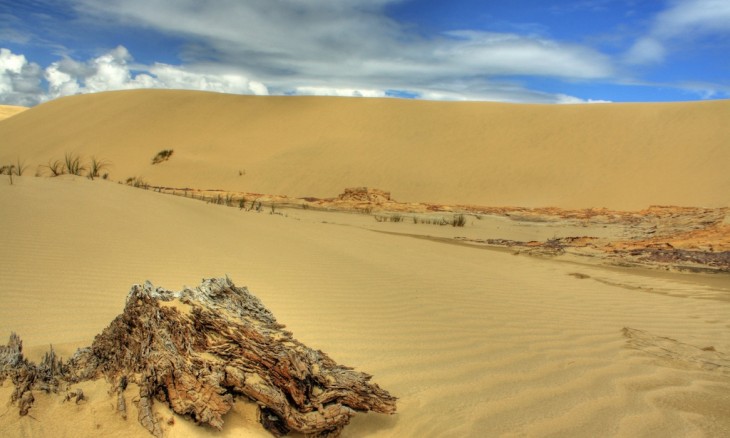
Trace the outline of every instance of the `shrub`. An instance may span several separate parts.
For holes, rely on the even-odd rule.
[[[163,162],[169,160],[172,155],[174,151],[171,149],[167,149],[159,152],[157,154],[152,160],[152,164],[158,164]]]

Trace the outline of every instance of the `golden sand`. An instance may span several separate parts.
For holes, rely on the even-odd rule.
[[[261,98],[186,92],[133,91],[58,99],[0,122],[0,163],[19,157],[32,167],[70,152],[109,160],[111,181],[72,176],[35,178],[33,167],[11,185],[7,176],[0,176],[0,244],[0,344],[14,331],[22,337],[27,354],[36,361],[50,343],[66,358],[78,347],[86,345],[121,311],[130,285],[148,280],[172,290],[226,274],[255,294],[300,341],[370,375],[398,398],[398,415],[357,415],[343,437],[621,436],[730,436],[730,318],[730,279],[726,276],[675,275],[520,256],[506,252],[443,242],[454,237],[541,240],[564,235],[622,236],[622,228],[607,226],[564,228],[548,221],[525,225],[500,215],[471,218],[464,228],[411,223],[378,222],[370,215],[281,208],[276,213],[247,211],[129,187],[115,182],[133,176],[176,187],[216,188],[296,196],[335,197],[344,187],[366,185],[391,191],[395,199],[457,203],[629,208],[661,203],[700,206],[729,206],[729,102],[576,106],[550,106],[307,98]],[[30,416],[18,417],[17,408],[6,403],[12,390],[8,380],[0,388],[0,436],[149,436],[132,413],[126,422],[114,413],[106,382],[84,382],[85,403],[61,403],[62,397],[38,394]],[[157,404],[169,436],[270,436],[257,424],[255,406],[240,399],[221,433],[198,427]],[[152,166],[152,157],[161,149],[175,149],[169,161]]]
[[[74,153],[111,161],[110,177],[116,181],[138,176],[156,185],[222,189],[294,196],[335,197],[344,187],[367,186],[388,190],[400,201],[584,208],[640,209],[655,204],[711,207],[730,206],[730,172],[726,172],[730,157],[730,101],[642,104],[552,105],[523,105],[477,102],[431,102],[389,99],[241,96],[186,91],[136,90],[61,98],[38,106],[0,124],[0,136],[4,143],[0,163],[20,157],[33,166]],[[153,167],[152,158],[163,149],[174,149],[173,158]]]
[[[20,113],[28,109],[27,107],[8,105],[0,105],[0,120],[8,118],[12,116]]]
[[[730,353],[730,280],[710,285],[690,275],[677,278],[538,259],[370,230],[415,234],[434,229],[453,235],[476,233],[472,230],[407,223],[377,223],[370,216],[300,210],[281,210],[282,215],[241,210],[79,177],[48,178],[20,177],[13,186],[0,184],[5,255],[0,272],[0,337],[6,338],[12,329],[21,335],[35,359],[52,342],[66,357],[79,345],[85,345],[120,312],[130,284],[150,279],[171,289],[198,283],[201,277],[227,274],[241,284],[246,284],[303,343],[330,353],[333,358],[374,375],[381,385],[399,397],[399,413],[392,417],[370,414],[356,417],[343,436],[541,436],[720,436],[730,431],[727,395],[730,385],[727,368],[707,369],[697,360],[702,348],[712,346],[720,359]],[[80,405],[62,404],[59,398],[42,398],[29,417],[20,418],[10,405],[0,420],[1,436],[80,436],[148,434],[133,421],[116,417],[104,381],[82,387],[91,400]],[[242,400],[226,419],[225,436],[264,436],[251,406]],[[676,339],[663,358],[635,349],[621,331],[625,326],[641,330],[658,339]],[[169,436],[199,436],[213,433],[177,416]],[[496,218],[478,233],[497,235],[508,223]],[[0,397],[10,397],[8,381]],[[173,415],[160,406],[164,420]],[[522,232],[514,225],[513,238]]]

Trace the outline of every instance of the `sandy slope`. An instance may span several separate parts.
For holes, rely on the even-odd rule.
[[[16,106],[10,105],[0,105],[0,120],[8,118],[12,116],[20,113],[28,109],[27,107]]]
[[[0,178],[3,261],[0,265],[0,341],[16,330],[34,355],[51,342],[67,355],[72,346],[87,343],[120,311],[130,284],[148,279],[171,289],[197,284],[200,278],[228,274],[239,284],[246,284],[302,342],[328,352],[335,360],[373,374],[375,381],[400,398],[397,416],[360,415],[343,434],[348,437],[487,436],[727,436],[730,432],[730,364],[730,280],[712,288],[691,275],[675,278],[557,262],[367,230],[362,227],[363,216],[292,210],[284,216],[251,212],[135,189],[109,182],[66,177],[53,179],[20,177],[12,187]],[[0,436],[148,436],[132,418],[126,422],[114,416],[104,381],[83,387],[91,401],[78,405],[62,404],[58,398],[40,397],[32,417],[19,418],[11,405],[0,409]],[[221,436],[264,436],[249,405],[240,402]],[[214,435],[177,417],[170,436]],[[415,232],[426,225],[378,223],[380,231]],[[10,389],[7,381],[0,391],[5,401]],[[642,330],[625,337],[623,327]]]
[[[477,102],[431,102],[390,99],[364,99],[305,97],[257,97],[182,91],[140,90],[67,97],[49,102],[0,123],[0,136],[3,140],[0,162],[21,158],[34,167],[72,152],[112,161],[111,177],[117,181],[136,176],[155,184],[179,187],[212,188],[296,196],[328,197],[337,195],[344,187],[367,186],[390,190],[396,200],[489,205],[638,208],[659,204],[717,207],[730,205],[730,172],[726,172],[730,157],[730,101],[653,104],[554,105],[520,105]],[[171,161],[153,167],[149,162],[162,149],[174,149]]]

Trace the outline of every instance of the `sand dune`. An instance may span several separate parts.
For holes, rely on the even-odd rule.
[[[172,289],[197,284],[200,278],[228,274],[239,284],[248,286],[300,341],[329,353],[334,359],[372,374],[377,382],[400,398],[396,416],[361,415],[343,432],[345,437],[488,436],[725,436],[730,434],[728,411],[730,332],[730,281],[718,276],[719,286],[711,286],[690,275],[678,277],[577,265],[373,231],[362,223],[363,216],[288,209],[281,215],[245,211],[78,177],[40,178],[25,176],[0,185],[3,261],[0,265],[0,340],[17,331],[35,358],[51,342],[67,356],[75,346],[87,344],[121,309],[130,284],[148,279]],[[17,416],[13,406],[5,407],[0,418],[0,436],[149,436],[135,421],[115,417],[105,382],[83,386],[90,401],[77,405],[60,403],[61,399],[39,395],[33,418]],[[251,406],[242,401],[226,419],[226,429],[219,435],[176,416],[168,436],[267,436],[257,424]],[[370,222],[381,230],[416,235],[428,225]],[[0,388],[0,399],[9,398],[9,382]]]
[[[366,373],[399,398],[397,416],[359,415],[343,432],[344,437],[619,436],[730,436],[730,280],[727,275],[677,274],[523,256],[477,244],[493,237],[530,242],[582,235],[646,247],[700,238],[705,253],[726,254],[728,216],[725,209],[708,210],[691,217],[674,208],[615,215],[627,220],[586,218],[561,221],[553,210],[471,214],[464,228],[377,220],[371,215],[285,207],[248,211],[116,184],[133,176],[157,185],[332,198],[345,187],[367,186],[390,190],[395,200],[464,204],[640,209],[652,204],[729,207],[730,101],[659,104],[556,106],[305,97],[258,97],[189,92],[144,90],[77,96],[55,100],[0,121],[0,164],[22,162],[29,166],[22,177],[0,176],[0,243],[4,249],[0,272],[0,345],[15,331],[22,337],[27,355],[37,361],[50,344],[64,356],[89,343],[121,311],[130,285],[148,280],[172,290],[226,274],[260,298],[298,340]],[[115,414],[106,382],[82,383],[87,402],[62,404],[63,395],[38,394],[30,416],[20,417],[9,403],[0,413],[0,436],[150,436],[132,419],[125,421]],[[241,400],[227,417],[223,433],[201,428],[157,405],[168,436],[269,436],[257,422],[254,406]],[[68,153],[110,161],[110,181],[72,176],[34,178],[36,166],[62,159]],[[434,212],[422,204],[408,217],[451,214],[448,206]],[[153,166],[151,159],[162,149],[175,150],[170,160]],[[0,400],[9,400],[13,388],[8,380],[0,386]]]
[[[406,201],[584,208],[640,209],[653,204],[718,207],[730,205],[730,172],[726,172],[730,157],[730,101],[647,104],[553,105],[522,105],[475,102],[432,102],[386,99],[239,96],[185,91],[138,90],[67,97],[48,102],[0,123],[0,136],[3,140],[0,162],[22,158],[33,168],[71,152],[109,160],[112,180],[140,177],[153,184],[180,187],[213,188],[295,196],[333,197],[349,186],[371,186],[391,191],[395,199]],[[172,160],[152,166],[151,159],[162,149],[174,149]]]
[[[20,113],[28,109],[27,107],[16,106],[10,105],[0,105],[0,120],[8,118],[12,116]]]

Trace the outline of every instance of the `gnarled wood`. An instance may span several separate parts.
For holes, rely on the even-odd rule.
[[[22,358],[22,342],[13,333],[8,346],[0,346],[0,380],[10,375],[17,388],[12,401],[21,400],[21,414],[26,413],[33,400],[23,402],[24,393],[31,397],[34,389],[56,390],[64,384],[104,377],[112,384],[113,392],[117,394],[117,409],[126,419],[127,409],[123,394],[129,381],[139,386],[138,421],[155,436],[162,436],[163,430],[151,407],[156,401],[167,404],[174,412],[219,429],[223,427],[223,417],[232,407],[236,396],[243,395],[259,403],[261,423],[277,437],[293,430],[312,436],[337,436],[356,411],[372,411],[391,414],[396,411],[396,398],[370,381],[371,376],[337,364],[323,352],[311,349],[294,339],[264,306],[245,288],[236,287],[228,278],[204,280],[200,287],[174,292],[154,287],[149,283],[133,286],[127,298],[125,309],[94,341],[91,347],[79,350],[68,363],[58,360],[51,350],[39,367]]]

